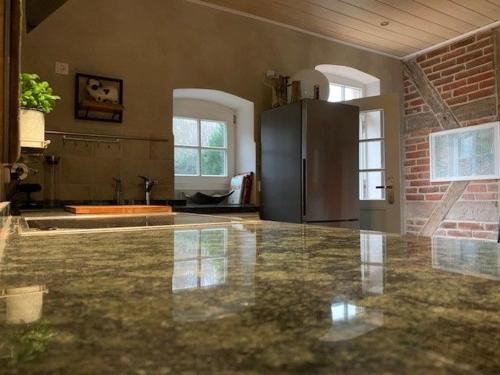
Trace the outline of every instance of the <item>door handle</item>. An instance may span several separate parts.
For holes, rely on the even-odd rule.
[[[387,181],[388,185],[383,185],[375,186],[376,189],[384,189],[386,192],[386,199],[387,203],[392,205],[395,201],[394,190],[394,178],[392,177],[388,177]]]

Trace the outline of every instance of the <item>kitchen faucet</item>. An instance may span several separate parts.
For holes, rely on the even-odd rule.
[[[148,177],[144,176],[139,176],[140,178],[144,180],[145,185],[145,189],[146,205],[150,205],[150,196],[153,186],[158,182],[155,180],[153,180]]]
[[[119,205],[121,204],[122,183],[122,180],[118,177],[113,177],[113,179],[115,183],[115,190],[116,204]]]

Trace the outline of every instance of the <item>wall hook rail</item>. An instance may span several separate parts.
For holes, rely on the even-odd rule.
[[[170,140],[165,138],[161,138],[151,137],[152,138],[143,137],[120,135],[113,135],[101,134],[89,133],[69,132],[50,130],[46,130],[45,133],[47,135],[53,135],[62,136],[63,140],[82,141],[91,142],[114,143],[118,143],[122,140],[142,141],[147,142],[170,142]]]

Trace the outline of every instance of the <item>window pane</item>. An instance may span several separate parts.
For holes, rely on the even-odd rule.
[[[385,239],[385,234],[362,233],[360,234],[361,256],[361,262],[371,264],[384,264]]]
[[[201,168],[203,176],[226,176],[226,151],[222,150],[214,150],[202,149],[201,154],[202,164]]]
[[[173,121],[174,143],[175,145],[192,146],[199,146],[198,137],[198,121],[194,119],[178,118],[174,117]]]
[[[359,170],[368,169],[384,169],[383,146],[383,141],[369,141],[367,142],[360,142],[359,147]]]
[[[359,181],[360,185],[359,189],[360,195],[360,200],[385,200],[385,189],[377,189],[376,186],[380,186],[384,185],[384,171],[375,171],[373,172],[360,172],[360,177]]]
[[[360,127],[359,136],[361,140],[377,138],[383,138],[383,111],[379,110],[375,111],[368,111],[360,113]]]
[[[432,174],[434,178],[445,178],[453,175],[453,167],[450,155],[448,154],[451,152],[450,147],[450,137],[446,136],[437,136],[432,143],[432,156],[431,160],[432,168]]]
[[[333,303],[335,304],[331,304],[331,316],[333,321],[336,322],[341,322],[347,320],[346,313],[346,307],[344,303]]]
[[[190,260],[188,261],[174,261],[174,266],[172,280],[172,291],[187,289],[192,289],[197,288],[198,284],[198,260]]]
[[[330,85],[329,97],[328,101],[331,102],[338,102],[343,101],[342,92],[343,87],[339,85],[331,84]]]
[[[495,127],[481,127],[476,129],[472,128],[465,128],[463,131],[445,132],[431,136],[431,162],[432,178],[441,180],[454,179],[452,180],[460,179],[467,180],[485,176],[488,177],[497,175],[496,154],[496,131]]]
[[[218,147],[223,148],[227,147],[227,137],[226,124],[222,122],[205,121],[201,121],[201,146],[206,147]]]
[[[190,230],[188,231],[176,231],[174,234],[174,261],[184,260],[189,259],[197,258],[199,251],[200,243],[199,234],[199,230]]]
[[[201,264],[201,281],[200,283],[202,287],[207,287],[219,285],[224,284],[226,279],[227,267],[227,262],[225,258],[208,258],[206,259],[202,259]]]
[[[472,169],[474,174],[479,175],[491,175],[495,174],[495,138],[494,129],[492,128],[490,129],[484,129],[477,132],[474,141],[474,150],[473,165]]]
[[[193,149],[187,148],[175,147],[175,156],[174,154],[175,162],[175,175],[191,175],[195,176],[199,175],[199,166],[198,149]]]
[[[333,322],[346,322],[354,318],[358,315],[364,312],[364,308],[344,302],[331,303],[331,317]]]
[[[345,87],[345,100],[351,100],[359,98],[363,97],[362,96],[362,90],[359,88],[349,87]]]
[[[226,246],[227,238],[226,240],[227,233],[227,229],[212,229],[208,230],[201,230],[201,253],[202,257],[212,257],[216,256],[220,257],[225,255],[226,251]]]

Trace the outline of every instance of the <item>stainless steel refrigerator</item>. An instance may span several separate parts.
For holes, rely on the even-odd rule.
[[[359,125],[359,107],[338,103],[332,103],[316,100],[302,100],[302,101],[263,112],[261,122],[261,217],[266,220],[300,223],[309,223],[352,228],[359,227],[358,141]]]

